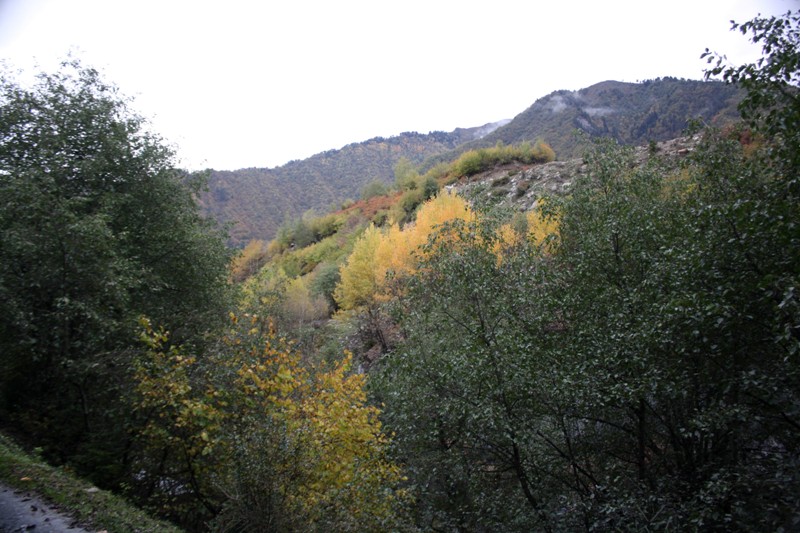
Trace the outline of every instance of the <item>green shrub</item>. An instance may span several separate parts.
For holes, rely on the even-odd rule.
[[[388,193],[389,189],[387,185],[381,181],[377,180],[373,180],[362,188],[361,195],[361,200],[368,200],[374,197],[386,195]]]

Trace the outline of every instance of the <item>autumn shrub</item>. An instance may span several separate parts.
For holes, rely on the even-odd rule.
[[[340,280],[339,265],[335,263],[323,263],[318,266],[313,274],[315,274],[310,286],[312,294],[323,297],[328,303],[331,309],[334,310],[338,307],[333,295],[336,286]]]
[[[451,172],[457,176],[470,176],[478,173],[486,168],[486,162],[487,158],[485,149],[479,150],[470,150],[464,153],[453,163]]]
[[[500,142],[495,146],[490,148],[482,148],[465,152],[451,164],[449,172],[452,176],[461,177],[467,177],[489,169],[497,165],[508,164],[516,161],[527,164],[545,163],[555,160],[555,154],[551,147],[542,141],[537,141],[534,145],[524,142],[516,146],[504,144]]]
[[[426,176],[422,183],[422,191],[424,200],[428,200],[435,196],[439,190],[439,185],[436,179],[430,176]]]
[[[412,189],[406,190],[390,210],[390,220],[396,223],[405,224],[413,219],[415,211],[420,204],[424,201],[423,196],[423,192],[420,188],[416,187]]]
[[[342,226],[344,222],[343,218],[341,216],[334,214],[329,214],[323,216],[312,218],[307,222],[317,242],[336,233]]]
[[[445,162],[440,162],[434,166],[425,173],[425,178],[431,178],[439,182],[443,181],[447,179],[450,168],[450,164]]]
[[[528,163],[547,163],[555,160],[556,155],[553,149],[545,142],[538,140],[529,150],[524,143],[520,148],[522,154],[523,162]]]

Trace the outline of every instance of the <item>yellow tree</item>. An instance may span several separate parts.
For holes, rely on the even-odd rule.
[[[348,310],[363,306],[368,306],[374,303],[379,285],[375,267],[375,253],[381,240],[381,233],[374,225],[370,225],[355,244],[352,252],[340,271],[340,281],[334,292],[334,297],[341,309]]]
[[[544,246],[546,254],[552,251],[552,239],[557,236],[558,228],[557,218],[544,212],[544,204],[540,203],[535,208],[528,211],[521,217],[516,217],[512,222],[501,225],[497,231],[497,237],[492,247],[493,251],[498,257],[498,261],[502,261],[502,256],[510,249],[527,242],[536,246]]]
[[[265,242],[261,240],[250,240],[243,250],[231,261],[230,270],[230,276],[232,281],[237,282],[241,282],[258,273],[258,272],[265,263],[267,258],[267,246]]]
[[[415,271],[416,255],[422,245],[426,243],[432,231],[438,226],[455,219],[469,221],[474,219],[474,214],[467,203],[462,197],[450,192],[443,192],[421,206],[417,214],[416,221],[412,224],[408,224],[402,229],[396,225],[392,225],[382,237],[377,246],[375,257],[376,278],[379,284],[379,288],[384,289],[388,278],[401,279],[410,275]],[[382,290],[383,296],[387,297],[391,296],[391,291]]]
[[[304,367],[300,354],[292,348],[292,343],[276,336],[273,330],[263,331],[257,316],[240,321],[233,315],[234,324],[219,350],[204,363],[186,355],[181,347],[170,347],[167,334],[146,326],[142,337],[149,348],[136,373],[140,409],[148,411],[151,421],[142,437],[177,457],[176,465],[189,458],[193,467],[187,483],[212,514],[217,514],[214,525],[224,530],[269,531],[376,531],[400,527],[399,518],[405,499],[405,492],[397,488],[403,479],[399,467],[387,459],[388,437],[382,433],[378,408],[367,404],[365,390],[366,375],[352,374],[350,354],[331,367]]]
[[[356,244],[346,263],[341,269],[341,277],[333,296],[343,311],[357,310],[361,312],[367,327],[383,352],[388,351],[389,343],[385,334],[387,318],[381,314],[380,305],[397,294],[400,282],[415,271],[416,253],[427,240],[434,228],[446,222],[457,218],[472,220],[474,215],[465,200],[452,193],[444,192],[424,204],[418,212],[416,222],[401,229],[396,223],[383,233],[373,226],[369,227]]]

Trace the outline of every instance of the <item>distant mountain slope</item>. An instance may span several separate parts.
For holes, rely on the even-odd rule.
[[[405,133],[389,138],[377,137],[363,142],[350,144],[338,150],[330,150],[301,161],[293,161],[283,166],[271,169],[261,168],[248,168],[231,171],[211,171],[209,179],[209,191],[200,198],[201,206],[207,214],[222,222],[231,222],[231,244],[239,246],[254,238],[270,239],[285,220],[298,217],[310,209],[325,211],[333,204],[348,198],[357,199],[363,186],[376,179],[389,183],[394,179],[393,168],[402,156],[417,165],[429,157],[446,151],[490,133],[508,120],[473,128],[459,128],[451,132]]]
[[[560,160],[577,156],[578,142],[574,131],[581,130],[592,136],[611,136],[622,144],[639,145],[652,141],[663,141],[681,136],[691,119],[699,119],[707,123],[720,125],[738,119],[737,105],[743,95],[740,89],[720,82],[707,82],[666,77],[639,83],[605,81],[577,91],[557,91],[540,99],[506,125],[478,140],[466,144],[464,148],[494,145],[499,141],[509,144],[541,138],[554,149]]]
[[[738,119],[737,105],[743,93],[735,87],[718,82],[691,81],[668,77],[639,83],[606,81],[578,91],[557,91],[540,99],[513,119],[474,128],[460,128],[452,132],[406,133],[390,138],[376,138],[328,151],[272,169],[249,168],[232,171],[211,171],[209,192],[200,199],[206,213],[223,222],[232,222],[231,241],[232,245],[242,245],[252,238],[271,239],[285,220],[298,217],[310,208],[323,211],[347,198],[357,198],[362,187],[376,178],[388,183],[393,180],[393,167],[402,156],[427,168],[439,161],[449,161],[468,149],[494,145],[499,141],[510,144],[541,139],[551,145],[560,160],[580,155],[575,131],[580,130],[592,136],[610,136],[625,144],[640,145],[652,141],[662,141],[681,136],[691,118],[709,123],[721,124]]]

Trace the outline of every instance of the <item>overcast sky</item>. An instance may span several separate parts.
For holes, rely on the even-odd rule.
[[[757,50],[741,34],[730,31],[730,19],[744,22],[759,14],[778,14],[800,7],[800,0],[672,0],[668,2],[599,0],[510,1],[380,0],[228,0],[216,2],[200,0],[0,0],[0,57],[16,68],[31,70],[34,62],[49,70],[71,50],[85,63],[98,69],[126,95],[134,97],[134,109],[149,119],[153,128],[177,148],[181,164],[189,169],[214,168],[272,167],[377,136],[387,137],[407,131],[449,131],[514,117],[540,97],[559,89],[575,90],[609,79],[631,82],[663,76],[701,79],[706,64],[698,58],[706,47],[727,54],[733,63],[755,59]]]

